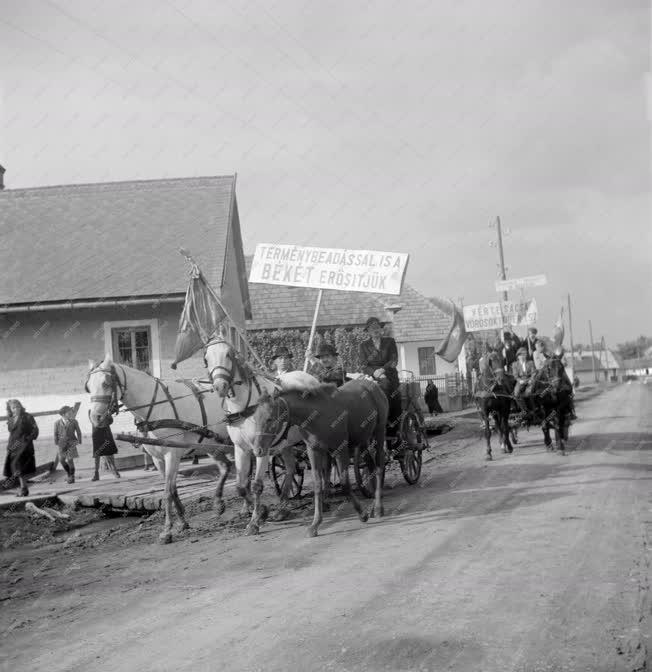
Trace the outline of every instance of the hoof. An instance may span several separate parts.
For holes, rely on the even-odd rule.
[[[159,537],[159,543],[162,544],[168,544],[172,542],[172,537],[171,533],[162,533]]]
[[[218,516],[222,515],[225,512],[226,506],[224,501],[220,499],[215,502],[215,510]]]
[[[248,524],[245,530],[245,536],[254,536],[259,534],[259,529],[258,525],[250,523],[251,524]]]
[[[317,528],[313,528],[311,525],[307,530],[306,537],[311,538],[318,536],[318,532]]]
[[[492,461],[492,454],[488,453],[485,458],[486,461]]]
[[[509,448],[506,452],[509,454],[512,454],[513,452],[513,448]]]
[[[384,507],[380,506],[377,510],[374,506],[373,512],[375,516],[375,517],[380,518],[384,517]]]
[[[359,517],[361,521],[361,522],[365,523],[368,522],[369,516],[369,514],[367,513],[361,513]]]

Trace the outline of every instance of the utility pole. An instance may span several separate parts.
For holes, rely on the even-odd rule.
[[[497,216],[496,221],[496,225],[498,241],[498,247],[500,264],[501,276],[501,280],[506,280],[506,276],[504,260],[504,255],[502,237],[501,222],[499,216]],[[503,299],[505,302],[508,301],[508,294],[506,290],[503,293]]]
[[[592,366],[594,378],[594,382],[598,383],[595,366],[594,347],[591,322],[589,319],[589,330],[590,334],[591,350]]]
[[[568,293],[568,313],[569,329],[570,345],[572,358],[574,355],[574,343],[573,338],[572,321],[571,304],[571,300],[570,293]]]

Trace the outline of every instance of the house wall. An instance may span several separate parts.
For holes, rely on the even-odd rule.
[[[413,342],[407,342],[397,343],[399,350],[399,369],[410,371],[416,376],[420,376],[419,367],[418,349],[422,347],[435,347],[436,350],[441,344],[441,342],[427,341],[417,341]],[[435,354],[435,365],[436,371],[435,375],[443,375],[457,372],[457,362],[450,363]]]
[[[201,353],[181,364],[175,372],[169,367],[173,360],[178,322],[182,307],[182,302],[175,304],[161,304],[157,306],[51,311],[32,313],[0,315],[0,415],[4,415],[5,401],[13,397],[20,399],[29,412],[52,410],[81,401],[78,417],[83,434],[91,436],[91,425],[88,419],[89,396],[84,389],[88,368],[88,360],[101,361],[106,352],[111,352],[111,344],[105,341],[106,322],[131,323],[144,320],[155,320],[152,329],[152,342],[158,341],[159,359],[154,374],[166,379],[201,377],[205,375]],[[56,416],[38,417],[40,432],[39,444],[43,446],[51,435]],[[113,426],[114,431],[133,431],[135,427],[130,412],[118,416]],[[7,429],[4,421],[0,426],[0,441],[6,440]]]

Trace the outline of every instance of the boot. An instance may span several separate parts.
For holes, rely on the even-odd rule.
[[[100,479],[98,471],[95,471],[93,476],[91,480],[92,481],[99,481]]]

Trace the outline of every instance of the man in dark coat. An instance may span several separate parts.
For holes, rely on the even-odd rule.
[[[314,367],[313,375],[322,382],[333,384],[339,387],[345,383],[347,379],[343,368],[337,361],[338,353],[332,345],[323,343],[315,356],[310,359]]]
[[[518,359],[516,354],[520,346],[520,341],[517,336],[508,331],[504,331],[504,341],[503,354],[507,370],[510,371],[513,363]]]
[[[362,342],[359,347],[359,355],[361,371],[374,378],[384,391],[389,400],[388,433],[394,435],[402,412],[402,408],[397,367],[398,361],[398,352],[395,339],[382,336],[384,323],[375,317],[370,317],[365,324],[365,331],[369,334],[370,338]]]
[[[28,414],[18,399],[10,399],[6,405],[8,420],[9,439],[7,445],[7,453],[4,468],[4,478],[18,478],[21,488],[19,496],[28,496],[27,477],[36,471],[35,456],[33,441],[37,439],[39,433],[39,429],[35,420],[32,415]]]

